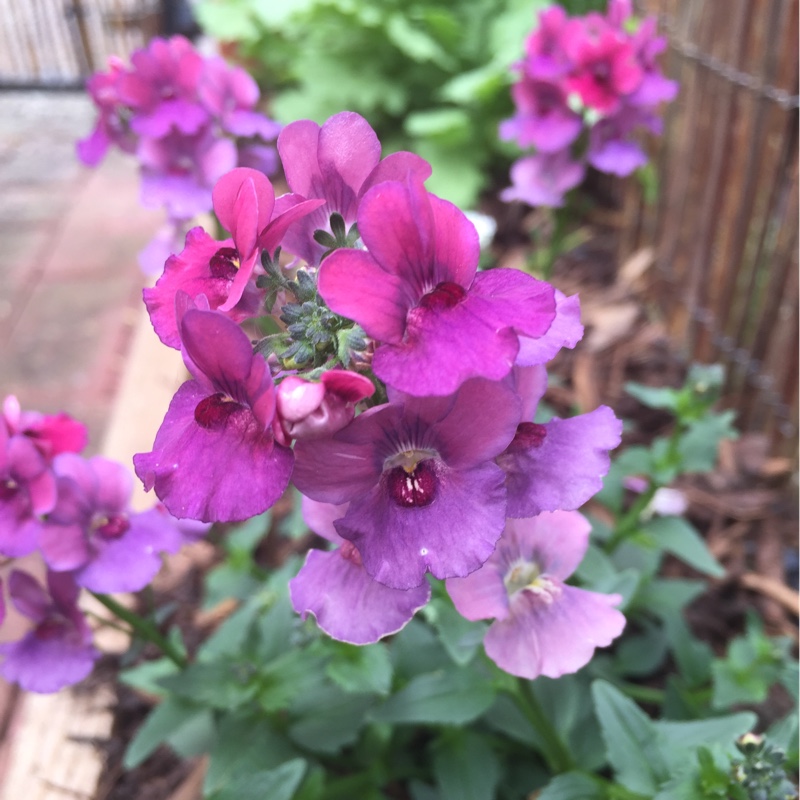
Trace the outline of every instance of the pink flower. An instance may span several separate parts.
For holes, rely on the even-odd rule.
[[[569,586],[564,582],[578,566],[588,547],[590,524],[577,512],[557,511],[543,514],[531,519],[509,520],[495,551],[481,568],[466,577],[447,579],[447,589],[458,611],[469,620],[495,618],[483,641],[487,655],[506,672],[531,680],[541,675],[553,678],[575,672],[590,660],[596,648],[608,646],[623,630],[626,618],[613,607],[621,602],[620,595],[605,595]]]
[[[585,176],[585,167],[583,163],[573,160],[568,150],[563,150],[556,153],[538,154],[521,158],[512,165],[511,172],[512,186],[502,191],[500,196],[503,201],[520,200],[532,206],[543,206],[558,207],[562,206],[566,192],[580,184]]]

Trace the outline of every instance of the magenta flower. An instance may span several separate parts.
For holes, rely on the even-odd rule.
[[[0,554],[11,557],[24,556],[37,548],[41,526],[40,517],[53,509],[56,503],[57,493],[56,478],[51,467],[53,458],[61,453],[81,450],[86,444],[86,427],[64,414],[48,416],[33,412],[23,412],[15,396],[8,396],[3,403],[3,413],[0,419]]]
[[[178,304],[189,309],[178,314],[183,358],[193,378],[182,385],[172,400],[151,452],[138,454],[133,458],[136,472],[147,490],[153,488],[166,507],[175,517],[209,521],[228,521],[246,519],[261,513],[274,504],[288,485],[293,463],[292,451],[274,442],[272,427],[275,410],[275,391],[269,370],[263,357],[253,353],[250,341],[244,331],[222,313],[189,307],[191,302],[185,294],[178,294]]]
[[[505,385],[477,379],[465,383],[454,397],[403,398],[398,402],[375,407],[357,416],[351,424],[328,439],[298,442],[295,448],[296,461],[293,482],[302,493],[322,503],[349,504],[346,514],[334,523],[338,534],[356,546],[368,575],[383,584],[396,589],[412,589],[420,585],[427,571],[440,578],[465,575],[479,567],[492,551],[504,525],[506,502],[503,473],[492,460],[509,445],[520,418],[519,401]]]
[[[596,648],[608,646],[623,630],[626,618],[614,607],[622,601],[620,595],[606,595],[569,586],[564,582],[577,568],[587,549],[590,525],[579,513],[566,511],[541,514],[533,519],[509,520],[495,551],[481,569],[466,577],[447,579],[447,589],[458,611],[469,620],[495,618],[484,639],[485,652],[500,668],[511,674],[532,680],[541,675],[554,678],[577,671],[590,660]]]
[[[304,497],[302,506],[305,521],[314,532],[339,546],[332,551],[310,550],[300,571],[289,583],[290,595],[294,609],[305,618],[310,612],[315,618],[320,628],[334,639],[360,645],[373,643],[386,636],[400,631],[419,609],[426,605],[430,597],[430,587],[424,579],[419,586],[406,590],[391,588],[372,579],[364,568],[358,551],[352,543],[340,538],[333,523],[347,512],[347,507],[316,502]]]
[[[39,541],[42,554],[50,569],[61,572],[70,570],[77,584],[93,591],[107,593],[140,590],[150,582],[161,567],[161,553],[178,551],[183,543],[183,537],[174,523],[165,515],[155,510],[134,514],[129,507],[132,490],[132,478],[126,467],[116,462],[100,457],[87,460],[75,454],[62,454],[55,459],[54,470],[58,478],[58,501],[43,525]]]
[[[379,342],[372,364],[375,374],[392,387],[416,396],[452,394],[467,379],[478,376],[500,381],[510,371],[519,350],[521,337],[537,338],[547,331],[556,313],[552,286],[514,269],[495,269],[478,273],[479,245],[475,228],[455,206],[426,192],[420,181],[412,180],[379,184],[366,194],[359,209],[358,226],[367,250],[337,249],[320,265],[319,292],[333,311],[357,322],[367,334]]]
[[[569,59],[564,51],[562,41],[563,31],[568,19],[565,10],[556,4],[539,13],[539,25],[526,41],[526,56],[521,65],[526,75],[533,80],[557,80],[569,71],[570,65]]]
[[[640,86],[626,99],[629,104],[645,108],[653,108],[663,102],[670,102],[676,97],[678,90],[678,83],[666,78],[662,73],[657,61],[658,56],[666,49],[667,39],[656,35],[656,27],[657,23],[655,17],[648,17],[642,21],[632,39],[632,43],[643,71],[643,76]]]
[[[355,415],[355,407],[357,403],[374,394],[375,386],[363,375],[345,370],[329,370],[321,375],[319,382],[310,381],[298,376],[287,376],[279,385],[276,398],[277,412],[274,430],[279,442],[288,445],[292,439],[312,439],[330,436],[350,423]]]
[[[567,90],[578,95],[585,106],[604,114],[612,113],[619,108],[623,98],[636,90],[642,82],[643,72],[637,61],[635,51],[628,38],[607,24],[603,18],[595,15],[586,18],[569,20],[563,31],[563,46],[573,65],[572,70],[565,83]]]
[[[424,181],[431,173],[430,165],[417,155],[406,152],[394,153],[381,160],[381,145],[373,130],[364,118],[353,112],[345,111],[331,117],[321,126],[307,119],[291,123],[280,132],[277,143],[287,182],[292,192],[307,198],[321,198],[326,202],[287,234],[283,242],[284,249],[312,265],[317,265],[326,249],[312,238],[315,230],[331,232],[330,217],[333,213],[341,214],[348,229],[355,222],[361,199],[372,186],[387,180],[404,180],[409,173]],[[286,200],[278,198],[278,209],[283,211]]]
[[[631,106],[624,106],[615,114],[599,121],[591,130],[587,158],[588,162],[598,170],[623,177],[628,175],[648,162],[648,157],[635,137],[637,131],[645,127],[654,133],[661,133],[661,120],[650,112]]]
[[[213,188],[214,209],[221,222],[232,234],[232,238],[221,241],[214,240],[201,228],[195,228],[187,234],[185,247],[181,253],[170,257],[164,267],[164,272],[154,287],[145,289],[142,294],[154,328],[163,344],[180,349],[180,339],[175,311],[175,298],[178,292],[186,292],[192,299],[204,294],[210,308],[223,310],[236,323],[259,314],[264,292],[256,288],[254,276],[262,250],[273,254],[290,225],[319,206],[324,201],[318,200],[305,201],[297,196],[287,197],[284,213],[273,216],[275,201],[272,183],[262,173],[246,168],[237,168],[223,176]]]
[[[584,179],[585,167],[583,163],[573,160],[568,150],[563,150],[557,153],[531,155],[518,160],[511,167],[512,186],[502,191],[500,197],[505,201],[520,200],[532,206],[543,206],[558,207],[562,206],[566,192],[578,185]]]
[[[520,347],[516,362],[517,366],[530,366],[542,364],[553,359],[560,350],[564,347],[571,349],[583,338],[584,328],[580,320],[580,308],[579,297],[575,295],[567,297],[556,288],[555,292],[556,308],[556,315],[548,331],[541,337],[534,339],[526,337],[520,337]]]
[[[197,86],[205,61],[185,37],[175,36],[167,40],[156,38],[151,41],[148,47],[137,50],[131,57],[132,70],[120,74],[117,87],[121,101],[133,111],[129,126],[138,135],[151,138],[161,138],[174,131],[188,135],[194,135],[210,121],[210,114],[198,101]]]
[[[89,674],[100,654],[92,645],[92,633],[77,605],[79,589],[70,574],[47,572],[47,591],[28,574],[14,570],[9,577],[9,591],[14,607],[34,623],[34,627],[19,641],[0,644],[0,653],[4,658],[0,672],[6,680],[17,683],[25,690],[43,693],[52,693],[81,680]]]
[[[544,511],[575,510],[602,488],[602,479],[610,467],[609,451],[620,444],[622,423],[607,406],[602,406],[589,413],[562,420],[556,417],[544,424],[524,421],[519,424],[515,436],[505,451],[497,458],[497,462],[505,472],[508,501],[507,516],[514,518],[532,517]],[[530,419],[547,384],[541,380],[541,367],[515,369],[516,389],[522,399],[525,418]]]

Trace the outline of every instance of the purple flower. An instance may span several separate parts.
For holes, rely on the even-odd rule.
[[[577,568],[587,549],[590,525],[579,513],[566,511],[541,514],[533,519],[509,520],[495,551],[481,569],[464,578],[452,578],[447,581],[447,589],[458,611],[469,620],[495,618],[484,639],[485,652],[502,670],[532,680],[541,675],[554,678],[577,671],[590,660],[596,648],[608,646],[623,630],[626,618],[613,607],[621,602],[620,595],[606,595],[569,586],[564,582]]]
[[[652,108],[663,102],[671,102],[678,93],[678,83],[668,79],[663,75],[656,58],[665,50],[667,43],[666,38],[656,36],[656,20],[653,16],[643,20],[633,37],[632,43],[643,71],[643,76],[640,86],[626,99],[629,104],[646,108]]]
[[[536,80],[548,80],[561,78],[570,69],[570,62],[564,51],[562,41],[563,31],[568,19],[565,10],[556,4],[540,12],[538,28],[526,40],[526,56],[521,65],[529,78]]]
[[[275,392],[270,372],[263,357],[253,353],[250,341],[244,331],[222,313],[189,307],[178,315],[183,357],[193,379],[183,384],[173,398],[156,438],[152,452],[138,454],[133,458],[136,472],[147,490],[153,488],[166,507],[175,517],[209,521],[228,521],[246,519],[261,513],[273,505],[286,488],[292,471],[292,451],[274,442],[272,427],[275,410]],[[186,309],[191,302],[185,294],[179,294],[177,300]]]
[[[526,337],[520,337],[520,347],[516,362],[517,366],[529,366],[542,364],[553,359],[560,350],[564,347],[571,349],[583,338],[584,328],[580,320],[580,308],[579,297],[575,295],[567,297],[556,288],[555,292],[556,308],[556,315],[548,331],[541,337],[534,339]]]
[[[328,437],[348,424],[355,417],[355,405],[362,400],[373,395],[376,387],[363,375],[345,370],[329,370],[321,375],[319,383],[296,376],[287,376],[280,384],[277,390],[277,412],[274,430],[281,443],[288,445],[292,439],[310,439]]]
[[[137,258],[140,267],[143,273],[148,276],[158,276],[162,274],[165,268],[165,262],[174,254],[179,252],[182,248],[182,244],[188,232],[190,224],[189,220],[170,218],[158,231],[151,241],[138,253]]]
[[[502,191],[500,197],[505,201],[520,200],[532,206],[562,207],[565,193],[579,184],[584,179],[585,167],[583,163],[573,160],[568,150],[564,150],[557,153],[531,155],[518,160],[511,167],[512,186]]]
[[[514,518],[531,517],[543,511],[575,510],[602,488],[602,479],[610,467],[609,451],[620,444],[622,423],[606,405],[591,412],[563,420],[555,418],[544,424],[524,421],[519,424],[515,436],[505,451],[497,458],[497,462],[506,473],[508,498],[507,516]],[[516,388],[522,399],[527,419],[546,386],[542,386],[540,367],[515,369]]]
[[[197,94],[197,85],[204,66],[204,59],[184,37],[175,36],[167,40],[154,38],[147,47],[137,50],[131,57],[132,69],[120,75],[117,86],[121,102],[132,110],[130,128],[141,137],[161,138],[173,132],[188,135],[194,135],[210,121],[210,114],[199,101]]]
[[[116,462],[100,457],[87,460],[74,454],[62,454],[55,459],[54,470],[58,478],[59,496],[55,507],[44,523],[40,537],[41,551],[49,567],[56,571],[71,571],[77,584],[93,591],[107,593],[139,590],[149,583],[161,567],[161,553],[177,551],[183,543],[183,538],[174,523],[165,515],[154,509],[143,513],[132,513],[129,506],[132,489],[132,478],[126,467]]]
[[[521,148],[534,147],[540,152],[549,153],[559,151],[571,144],[579,135],[583,128],[583,121],[580,115],[571,110],[567,104],[566,95],[559,85],[550,81],[523,79],[512,87],[512,96],[518,109],[514,117],[501,123],[499,130],[500,138],[504,140],[515,140]]]
[[[334,524],[340,536],[354,544],[370,577],[395,589],[411,589],[420,585],[427,570],[439,578],[465,575],[479,567],[492,551],[504,525],[506,502],[503,473],[492,460],[508,446],[520,418],[519,401],[505,385],[477,379],[465,383],[454,397],[405,398],[366,411],[328,440],[299,441],[295,448],[296,461],[293,480],[299,491],[317,501],[349,505],[346,514]]]
[[[638,130],[645,128],[654,133],[661,133],[661,120],[653,114],[633,106],[623,106],[617,113],[598,122],[591,130],[587,159],[592,166],[604,172],[625,177],[648,162],[647,155],[634,137]]]
[[[331,551],[311,550],[307,555],[305,563],[295,578],[288,583],[293,608],[305,618],[309,613],[314,615],[320,628],[333,638],[358,645],[370,644],[403,628],[416,612],[430,600],[430,587],[424,579],[419,586],[405,590],[388,587],[372,579],[364,568],[358,551],[352,543],[340,538],[333,523],[347,512],[347,505],[340,506],[316,502],[303,497],[303,515],[306,522],[314,532],[339,546]]]
[[[479,245],[475,228],[453,204],[427,193],[420,181],[409,178],[406,182],[385,182],[371,189],[362,200],[357,223],[367,250],[337,249],[320,265],[319,292],[332,310],[360,324],[367,334],[379,342],[372,364],[375,374],[393,388],[418,396],[451,394],[467,379],[480,376],[499,381],[508,374],[520,348],[520,337],[538,338],[547,331],[555,315],[553,288],[515,269],[495,269],[478,273]]]
[[[4,658],[0,672],[6,680],[18,683],[23,689],[43,693],[52,693],[81,680],[89,674],[100,654],[92,645],[92,633],[77,605],[79,589],[70,574],[47,572],[47,591],[28,574],[14,570],[9,577],[9,591],[13,605],[34,623],[34,627],[19,641],[0,644],[0,653]]]
[[[282,244],[285,250],[316,266],[327,249],[312,239],[315,229],[331,232],[330,217],[333,213],[341,214],[348,228],[356,219],[360,201],[371,187],[383,181],[405,179],[409,173],[424,181],[430,174],[430,165],[417,155],[406,152],[394,153],[381,160],[381,145],[373,130],[364,118],[353,112],[345,111],[331,117],[321,126],[307,119],[288,124],[280,133],[277,144],[288,185],[293,192],[308,198],[321,198],[326,202],[287,234]],[[285,198],[278,198],[278,210],[284,210]]]

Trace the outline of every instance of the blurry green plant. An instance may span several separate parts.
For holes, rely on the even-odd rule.
[[[717,367],[694,367],[682,389],[659,389],[631,384],[627,390],[647,406],[668,410],[675,416],[674,433],[648,447],[629,448],[616,461],[600,499],[615,524],[594,521],[595,539],[576,575],[579,584],[596,591],[621,593],[629,627],[612,650],[600,653],[579,673],[556,679],[521,680],[504,673],[485,657],[481,645],[487,624],[460,618],[441,583],[433,581],[433,601],[389,641],[358,648],[321,635],[313,620],[301,621],[291,608],[286,584],[300,566],[297,557],[271,572],[256,563],[256,548],[268,531],[289,540],[307,535],[298,505],[275,526],[266,514],[226,534],[221,541],[226,558],[205,577],[205,607],[214,607],[227,597],[239,600],[237,608],[200,647],[191,661],[167,656],[126,670],[122,681],[161,700],[130,743],[125,765],[135,767],[164,742],[183,757],[210,754],[203,795],[210,800],[382,800],[521,800],[539,789],[538,800],[781,800],[797,796],[787,776],[797,771],[798,715],[794,709],[757,738],[747,732],[763,728],[753,710],[779,685],[797,701],[797,667],[788,639],[768,637],[754,615],[721,657],[691,633],[682,612],[708,586],[704,578],[665,578],[659,570],[665,555],[675,556],[701,575],[718,578],[725,574],[696,529],[681,515],[660,516],[653,505],[659,491],[681,474],[712,469],[721,438],[735,436],[731,412],[712,412],[723,376]],[[625,477],[646,481],[637,498],[626,503]],[[168,634],[174,651],[186,653],[176,628]]]
[[[478,194],[494,173],[505,182],[510,161],[518,154],[515,146],[498,141],[498,122],[512,114],[510,66],[522,56],[524,39],[535,26],[537,12],[549,4],[548,0],[282,0],[201,0],[196,7],[197,18],[207,33],[224,42],[235,43],[237,54],[271,98],[271,114],[282,123],[308,118],[320,123],[336,112],[352,109],[369,119],[387,151],[409,149],[430,161],[434,172],[427,185],[430,190],[465,208],[473,206]],[[573,14],[606,7],[603,0],[574,0],[562,4]]]

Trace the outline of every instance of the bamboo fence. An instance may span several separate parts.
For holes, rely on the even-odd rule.
[[[0,0],[0,88],[75,88],[80,86],[93,71],[104,68],[110,54],[125,58],[159,32],[161,16],[159,0]]]
[[[687,361],[722,362],[727,368],[725,403],[738,411],[739,429],[768,433],[776,453],[797,456],[798,373],[798,0],[639,0],[638,11],[657,14],[670,46],[662,61],[667,74],[681,83],[678,98],[666,111],[664,135],[652,143],[658,184],[657,201],[645,204],[641,184],[628,180],[622,193],[621,262],[642,246],[655,246],[656,270],[653,299],[660,307],[672,339]]]

